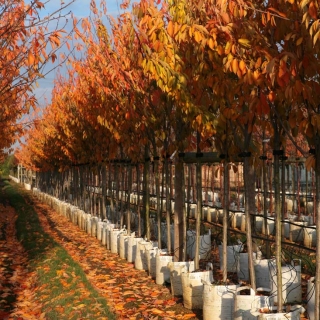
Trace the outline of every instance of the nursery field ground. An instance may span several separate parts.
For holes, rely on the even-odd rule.
[[[7,180],[1,178],[0,185],[0,319],[24,320],[31,319],[77,320],[84,319],[92,320],[115,319],[202,319],[202,310],[189,310],[183,307],[182,298],[173,298],[168,287],[157,285],[153,279],[144,271],[136,270],[132,264],[107,250],[97,239],[90,236],[46,205],[39,202],[33,197],[32,193],[15,184],[11,183]]]
[[[144,271],[136,270],[132,264],[112,253],[95,238],[90,236],[46,205],[38,201],[31,193],[18,185],[3,179],[0,182],[0,320],[11,319],[17,320],[38,319],[59,319],[63,320],[98,319],[202,319],[202,310],[189,310],[183,307],[182,298],[176,298],[171,295],[169,287],[157,285],[153,279]],[[219,269],[219,252],[213,245],[212,256],[215,280],[220,280],[222,275]],[[302,278],[303,299],[306,295],[307,281],[311,276],[303,273]],[[229,274],[229,281],[237,281],[235,274]]]

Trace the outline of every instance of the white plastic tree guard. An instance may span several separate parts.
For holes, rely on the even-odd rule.
[[[128,250],[127,261],[130,263],[134,263],[136,258],[137,248],[137,243],[143,240],[143,238],[139,237],[135,237],[135,235],[131,235],[128,240]]]
[[[254,290],[251,288],[246,286],[244,287],[238,287],[236,290],[235,300],[234,307],[234,320],[256,320],[256,312],[259,312],[260,309],[273,307],[273,298],[269,296],[260,295],[256,295]],[[249,289],[251,294],[247,295],[240,294],[240,292],[244,290],[248,290]],[[258,288],[257,291],[271,291],[268,289],[262,288]]]
[[[181,276],[182,272],[188,272],[190,273],[194,271],[194,261],[187,261],[185,262],[170,262],[168,263],[168,267],[170,271],[171,295],[176,296],[182,296],[183,294],[182,287],[182,283]]]
[[[133,204],[137,204],[137,198],[138,198],[136,194],[131,194],[130,197],[130,203]]]
[[[234,304],[237,285],[219,285],[213,284],[209,281],[203,281],[203,320],[222,319],[234,320]]]
[[[102,221],[102,232],[101,239],[102,245],[106,246],[107,242],[107,225],[108,223],[104,221],[103,223]]]
[[[285,219],[283,223],[282,223],[284,230],[284,237],[287,239],[289,239],[290,235],[290,221],[289,219]]]
[[[224,214],[223,209],[217,209],[218,221],[220,224],[223,224],[223,216]],[[228,226],[232,225],[231,224],[231,222],[229,218],[228,220]]]
[[[31,184],[25,183],[24,184],[24,188],[29,191],[31,190]]]
[[[314,283],[315,277],[313,277],[308,280],[307,289],[307,315],[309,320],[316,320],[315,317],[315,287]]]
[[[145,254],[146,249],[152,248],[153,247],[152,242],[151,242],[143,240],[137,243],[137,247],[136,256],[134,264],[135,264],[135,269],[140,270],[148,270],[148,263]]]
[[[238,212],[234,212],[230,215],[232,216],[231,224],[232,228],[236,228],[240,229],[241,227],[241,225],[242,217],[244,213],[242,212],[236,211]]]
[[[244,232],[246,231],[246,216],[244,213],[241,217],[241,223],[240,230]]]
[[[257,315],[257,319],[260,320],[300,320],[301,318],[301,314],[303,314],[305,310],[301,305],[295,305],[291,307],[291,311],[287,312],[281,312],[283,313],[276,312],[277,307],[275,307],[271,308],[270,313],[258,313]]]
[[[87,214],[86,221],[86,230],[87,234],[91,235],[92,228],[91,227],[92,220],[91,219],[91,214]]]
[[[238,278],[239,280],[248,281],[249,281],[249,268],[248,253],[246,252],[240,252],[239,255],[239,267],[237,272]],[[262,255],[261,251],[258,252],[253,252],[253,259],[256,260],[258,256],[260,260]]]
[[[301,215],[300,218],[301,221],[306,222],[307,222],[307,226],[309,226],[313,224],[313,216],[309,215]]]
[[[65,216],[65,212],[66,208],[65,206],[65,202],[61,201],[59,203],[58,209],[58,213]],[[46,195],[45,198],[46,201],[45,201],[48,205],[49,203],[49,197],[50,199],[49,195]]]
[[[192,218],[195,218],[197,210],[197,205],[195,204],[191,204],[189,205],[190,209],[190,216],[188,217]]]
[[[315,247],[316,245],[316,225],[312,226],[304,228],[304,245],[307,247]]]
[[[259,233],[263,233],[264,227],[264,217],[259,215],[260,216],[256,216],[254,217],[255,219],[255,231]]]
[[[110,250],[111,250],[111,231],[115,228],[115,224],[108,224],[107,227],[107,249]]]
[[[126,231],[123,229],[113,229],[112,231],[111,229],[110,245],[111,249],[111,253],[119,254],[119,250],[120,234]]]
[[[97,226],[99,219],[98,217],[92,217],[91,222],[91,236],[96,237],[97,237]]]
[[[155,279],[156,277],[156,261],[157,253],[159,249],[156,247],[152,247],[150,248],[146,248],[145,251],[145,257],[147,261],[147,268],[148,272],[152,279]]]
[[[52,204],[52,208],[57,212],[59,213],[59,203],[60,201],[56,198],[55,198]]]
[[[270,259],[256,259],[258,260],[254,260],[254,267],[256,279],[256,283],[257,287],[262,287],[271,289],[270,283],[271,279],[270,275],[271,273],[271,264],[272,260]]]
[[[208,222],[217,223],[218,221],[217,210],[214,208],[209,207],[207,213],[207,220]]]
[[[74,225],[77,225],[78,223],[78,221],[79,211],[77,207],[72,205],[71,208],[71,220]]]
[[[207,283],[213,282],[213,277],[212,270],[205,270],[207,271],[193,272],[192,273],[186,272],[182,272],[181,277],[182,282],[183,300],[184,307],[188,309],[203,309],[204,302],[203,301],[203,281]]]
[[[70,204],[66,204],[66,216],[69,221],[71,221],[71,205]]]
[[[83,223],[83,229],[86,233],[87,231],[87,224],[88,224],[87,222],[89,218],[88,214],[89,215],[91,216],[90,213],[84,213],[84,215],[83,220],[84,218]]]
[[[290,241],[297,242],[302,242],[304,237],[304,232],[303,227],[307,226],[308,222],[299,221],[295,221],[294,224],[290,224],[290,236],[289,234]]]
[[[267,222],[267,235],[273,235],[275,231],[275,218],[273,217],[268,217]]]
[[[156,256],[156,284],[162,285],[165,283],[169,283],[170,281],[170,270],[168,266],[168,262],[173,262],[173,258],[175,258],[171,255],[168,255],[166,249],[160,250],[162,249],[159,249]]]
[[[100,241],[102,241],[102,237],[103,223],[100,218],[97,224],[97,239]]]
[[[78,223],[79,227],[81,230],[85,230],[85,227],[86,215],[84,211],[80,210],[80,213]]]
[[[291,261],[292,263],[281,267],[282,279],[282,293],[284,302],[289,304],[294,303],[301,303],[302,299],[301,274],[301,260],[296,259]],[[271,292],[274,297],[274,301],[277,302],[277,275],[276,264],[274,260],[273,260],[270,265],[271,266],[270,270],[271,274]]]
[[[202,211],[203,219],[206,220],[207,220],[208,216],[208,213],[209,207],[205,206],[203,208],[202,206]]]
[[[199,236],[199,251],[200,259],[204,259],[208,258],[211,252],[211,233],[210,230],[208,234]],[[195,255],[195,248],[196,236],[195,231],[188,230],[187,233],[187,255],[189,259],[194,259]]]
[[[244,245],[241,244],[237,245],[227,246],[227,271],[230,272],[238,272],[239,270],[239,263],[240,253],[243,249],[243,246]],[[222,244],[218,246],[219,251],[220,269],[221,271],[223,268],[223,251]]]
[[[129,234],[128,236],[127,231],[123,231],[125,232],[120,233],[119,238],[119,254],[120,258],[125,259],[126,259],[127,254],[126,249],[126,244],[128,241]]]
[[[162,222],[161,225],[161,241],[165,244],[166,248],[168,244],[167,233],[167,224],[164,222]],[[172,223],[170,226],[171,245],[171,250],[174,250],[174,226]],[[158,228],[154,229],[157,230],[157,229]]]

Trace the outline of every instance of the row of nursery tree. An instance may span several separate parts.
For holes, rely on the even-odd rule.
[[[25,167],[41,171],[60,170],[88,163],[100,163],[120,159],[135,163],[152,159],[172,159],[175,163],[175,207],[174,214],[175,236],[174,240],[175,248],[183,248],[184,223],[183,153],[194,150],[197,154],[197,180],[201,182],[201,152],[217,150],[224,167],[224,193],[228,191],[229,164],[240,159],[243,163],[248,252],[252,252],[250,214],[255,212],[255,170],[269,158],[273,157],[276,225],[276,261],[278,269],[278,308],[282,311],[281,244],[281,219],[279,171],[280,163],[289,154],[306,157],[306,168],[315,170],[316,188],[316,213],[320,212],[320,142],[319,29],[319,2],[314,0],[261,1],[189,0],[142,0],[132,5],[126,0],[121,5],[121,14],[116,18],[109,16],[103,3],[101,9],[91,1],[91,18],[82,20],[81,25],[74,19],[74,42],[82,53],[82,58],[68,58],[68,75],[56,77],[51,103],[44,109],[42,116],[29,131],[26,142],[18,154],[19,160]],[[320,293],[320,259],[316,259],[316,315],[319,319]],[[253,257],[249,261],[251,285],[255,290]],[[226,240],[228,212],[227,202],[224,206],[224,232]],[[180,249],[177,259],[183,260],[183,251]],[[319,241],[320,219],[316,219]],[[200,219],[197,219],[196,230],[200,230]],[[200,218],[201,202],[197,211]],[[198,188],[199,196],[200,200],[202,190]],[[224,253],[228,244],[224,241]],[[33,62],[35,55],[27,60]],[[225,271],[224,282],[228,278]],[[319,257],[320,243],[317,247]]]
[[[54,63],[58,57],[58,51],[66,42],[70,36],[63,29],[67,23],[69,13],[65,10],[76,0],[71,0],[64,2],[53,12],[41,13],[44,9],[44,3],[37,0],[24,1],[14,0],[1,1],[0,10],[0,53],[1,57],[0,62],[0,133],[1,137],[0,146],[0,159],[3,160],[12,145],[30,124],[30,119],[27,115],[33,113],[37,106],[37,100],[34,91],[38,81],[44,77],[51,71],[57,67]]]

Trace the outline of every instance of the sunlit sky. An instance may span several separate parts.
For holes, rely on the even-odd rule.
[[[55,76],[56,76],[57,70],[54,70],[43,79],[38,81],[39,87],[35,89],[35,93],[41,108],[42,108],[50,101],[51,97],[51,93]],[[90,0],[77,0],[62,12],[66,14],[70,12],[79,20],[82,18],[87,18],[90,14]],[[106,0],[107,6],[107,15],[117,16],[120,12],[120,8],[121,0]],[[46,16],[51,13],[59,9],[60,7],[61,0],[51,0],[45,4],[45,8],[40,11],[41,15]],[[66,28],[70,30],[72,26],[71,19],[70,17],[69,24]],[[97,8],[99,9],[100,0],[96,0]],[[64,74],[64,69],[60,67],[60,73]],[[65,4],[69,0],[64,0]],[[67,50],[66,48],[62,50]]]

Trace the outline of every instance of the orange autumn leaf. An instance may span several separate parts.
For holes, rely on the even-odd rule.
[[[196,317],[196,314],[192,313],[193,314],[187,314],[183,315],[183,318],[181,318],[185,320],[190,319]]]
[[[156,297],[160,294],[157,292],[152,292],[150,295],[150,296],[155,297]]]
[[[164,311],[160,310],[156,308],[154,308],[150,310],[153,314],[161,315],[164,314]]]
[[[152,302],[154,303],[152,304],[156,305],[160,305],[164,303],[164,301],[162,300],[158,300],[158,299]]]
[[[126,298],[125,301],[127,302],[136,301],[137,299],[133,297],[128,297],[130,298]]]

